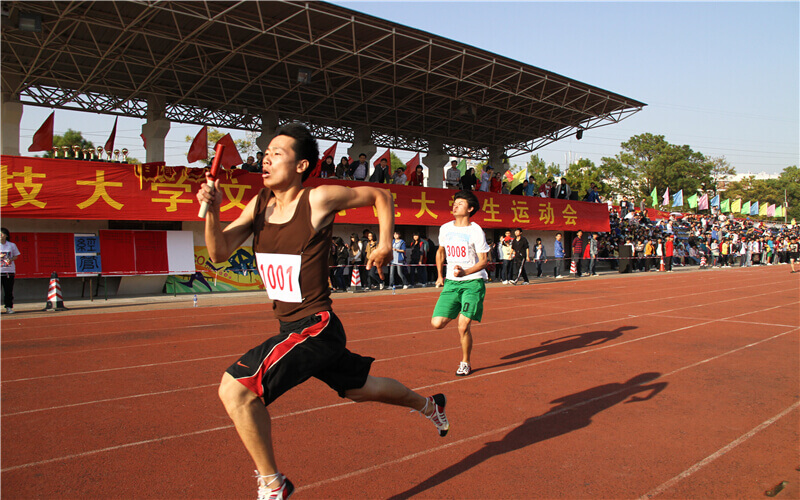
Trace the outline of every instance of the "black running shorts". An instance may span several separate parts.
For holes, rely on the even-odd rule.
[[[266,406],[288,390],[312,377],[319,378],[344,398],[346,390],[364,387],[374,358],[356,355],[345,348],[346,338],[343,326],[337,316],[331,311],[323,311],[294,322],[280,322],[280,333],[245,354],[225,371],[257,395],[264,398]]]

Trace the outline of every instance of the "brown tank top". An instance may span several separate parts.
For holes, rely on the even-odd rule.
[[[310,189],[306,188],[302,191],[293,216],[287,223],[273,224],[265,220],[266,210],[271,192],[264,188],[259,192],[255,207],[253,230],[254,237],[253,248],[255,253],[279,254],[300,256],[300,271],[298,275],[302,302],[286,302],[273,299],[273,309],[277,318],[282,321],[289,322],[296,321],[321,311],[331,310],[332,304],[328,282],[329,271],[328,266],[333,222],[317,231],[312,227],[309,197]]]

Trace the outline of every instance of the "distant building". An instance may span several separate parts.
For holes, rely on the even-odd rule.
[[[739,182],[746,178],[751,177],[755,180],[761,180],[778,179],[781,174],[772,174],[764,172],[754,173],[748,172],[746,173],[738,173],[734,175],[726,176],[717,181],[717,191],[725,191],[730,183],[735,182]]]

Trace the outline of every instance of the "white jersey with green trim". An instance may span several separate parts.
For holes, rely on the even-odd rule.
[[[463,281],[489,278],[485,270],[461,277],[454,277],[452,268],[457,264],[466,270],[478,263],[478,253],[488,253],[490,249],[486,241],[485,235],[481,227],[472,221],[468,226],[461,227],[455,226],[455,220],[441,226],[438,239],[439,245],[445,249],[447,266],[446,280]]]

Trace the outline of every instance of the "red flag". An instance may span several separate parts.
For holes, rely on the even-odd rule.
[[[221,144],[225,146],[220,163],[223,168],[230,169],[238,165],[241,165],[243,162],[236,146],[230,134],[225,134],[215,145],[215,150],[217,145]]]
[[[390,166],[391,166],[391,154],[389,149],[387,149],[385,153],[378,158],[373,164],[373,166],[377,166],[379,165],[381,160],[385,158]]]
[[[105,151],[109,152],[113,151],[116,133],[118,117],[116,118],[115,119],[115,123],[110,136],[106,143],[104,147]]]
[[[413,158],[406,163],[406,174],[409,180],[411,176],[415,171],[416,167],[420,165],[420,155],[418,152]]]
[[[318,161],[316,167],[311,171],[310,177],[320,177],[321,173],[322,165],[326,158],[330,156],[334,158],[334,165],[335,163],[335,153],[338,143],[339,142],[335,142],[332,146],[325,151]]]
[[[28,152],[41,151],[50,151],[53,147],[54,113],[53,111],[50,116],[46,119],[42,125],[33,136],[32,143],[28,148]]]
[[[140,136],[143,142],[144,149],[146,150],[147,146],[146,145],[146,138],[144,134],[140,134]]]
[[[187,155],[187,161],[191,163],[208,158],[207,133],[207,126],[204,125],[193,140]]]

